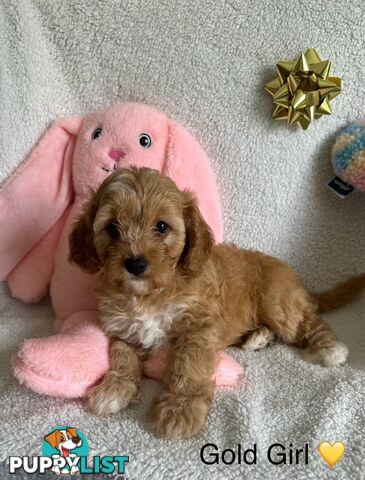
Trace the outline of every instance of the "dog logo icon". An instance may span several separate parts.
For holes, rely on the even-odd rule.
[[[98,474],[113,475],[113,478],[120,478],[119,474],[125,475],[126,467],[129,461],[129,455],[116,455],[92,456],[88,457],[89,453],[89,446],[87,438],[80,430],[68,425],[62,425],[52,429],[50,432],[43,437],[42,448],[42,454],[35,456],[10,456],[8,461],[9,465],[9,474],[17,473],[22,471],[27,474],[31,474],[38,473],[42,475],[45,473],[52,472],[58,476],[62,475],[91,474],[100,475]]]
[[[80,456],[87,456],[88,452],[88,446],[87,441],[83,434],[74,427],[57,427],[44,437],[42,451],[44,455],[50,456],[55,460],[52,470],[56,475],[65,474],[75,475],[80,470],[78,465]]]

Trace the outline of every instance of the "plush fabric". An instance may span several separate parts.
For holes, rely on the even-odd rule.
[[[365,195],[357,191],[342,201],[325,186],[334,175],[331,163],[331,150],[337,130],[364,114],[365,82],[364,1],[314,0],[291,2],[287,0],[166,1],[115,0],[111,1],[71,0],[0,1],[0,181],[5,180],[20,163],[53,119],[78,115],[118,102],[139,101],[154,105],[187,127],[207,152],[217,179],[223,210],[225,239],[279,256],[289,262],[302,276],[307,286],[317,291],[334,285],[339,279],[365,270]],[[53,311],[47,299],[36,305],[27,305],[12,299],[7,287],[0,285],[0,444],[1,460],[10,455],[40,455],[42,436],[63,422],[81,429],[89,440],[91,454],[130,454],[127,478],[135,480],[186,479],[233,480],[360,480],[364,479],[365,387],[365,298],[325,317],[350,349],[349,362],[341,368],[326,369],[303,362],[297,351],[279,343],[259,352],[228,351],[244,367],[247,380],[245,388],[217,389],[206,427],[196,438],[185,442],[169,442],[153,437],[148,428],[150,403],[160,390],[157,381],[144,380],[140,403],[110,418],[98,418],[86,411],[82,400],[67,400],[38,395],[21,387],[13,377],[9,361],[25,338],[50,336]],[[305,132],[272,119],[272,98],[264,90],[264,85],[275,76],[275,62],[293,58],[310,47],[315,47],[324,59],[331,59],[331,74],[343,77],[343,93],[331,102],[333,113],[314,122]],[[209,441],[221,448],[247,448],[257,443],[258,458],[257,465],[204,465],[200,459],[200,448]],[[298,446],[309,443],[309,465],[271,465],[265,456],[269,445],[276,442]],[[346,442],[346,454],[336,467],[330,470],[317,454],[317,445],[323,440]]]
[[[47,338],[26,340],[14,362],[15,373],[20,382],[37,392],[71,398],[84,396],[88,388],[101,378],[109,366],[107,340],[95,324],[97,322],[95,289],[97,276],[84,273],[68,261],[69,252],[68,239],[69,231],[89,196],[116,167],[132,165],[155,168],[170,176],[182,188],[188,188],[196,193],[201,211],[213,230],[217,241],[222,241],[222,221],[217,188],[208,160],[202,148],[183,127],[152,107],[135,103],[127,103],[80,117],[61,120],[51,126],[21,167],[4,185],[0,193],[0,270],[2,279],[7,279],[13,296],[29,303],[37,302],[46,294],[49,285],[56,317],[55,324],[56,335]],[[142,134],[148,134],[153,143],[147,148],[141,146],[138,140]],[[242,373],[242,368],[231,359],[233,370],[228,372],[229,384],[237,369]],[[220,373],[216,377],[218,385],[224,373],[220,367]],[[62,368],[57,368],[60,356],[64,357]],[[100,136],[93,138],[93,132],[100,128]],[[227,368],[230,362],[227,358],[224,363]]]
[[[342,129],[338,133],[332,149],[332,162],[335,172],[342,180],[361,191],[365,191],[365,123],[363,120],[348,124]]]

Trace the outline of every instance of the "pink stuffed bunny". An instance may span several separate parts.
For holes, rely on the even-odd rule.
[[[3,187],[0,193],[0,280],[7,280],[13,296],[27,303],[37,302],[47,294],[49,287],[56,316],[55,325],[56,334],[49,338],[26,339],[14,363],[16,377],[35,392],[64,397],[83,397],[90,386],[99,380],[109,368],[108,351],[108,340],[97,324],[97,309],[95,292],[96,276],[86,274],[68,262],[68,236],[70,228],[90,194],[117,167],[131,165],[152,167],[170,176],[180,188],[188,188],[196,193],[202,213],[214,232],[217,241],[222,241],[222,221],[217,188],[207,157],[200,146],[183,127],[152,107],[130,103],[93,113],[81,118],[67,118],[53,124],[30,154],[26,162]],[[227,359],[222,359],[216,375],[217,384],[231,384],[224,377]],[[239,375],[242,368],[228,357],[228,366]],[[157,378],[161,376],[154,367],[150,365],[151,374]]]

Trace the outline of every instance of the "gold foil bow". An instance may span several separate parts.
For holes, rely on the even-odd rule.
[[[314,48],[309,48],[304,55],[303,52],[294,62],[284,61],[279,61],[276,65],[278,76],[265,85],[265,90],[273,96],[273,101],[276,106],[273,113],[273,117],[278,120],[287,120],[288,126],[297,123],[304,129],[307,129],[311,121],[319,118],[323,115],[330,115],[332,112],[329,101],[341,93],[341,77],[328,77],[331,64],[329,60],[322,60]]]

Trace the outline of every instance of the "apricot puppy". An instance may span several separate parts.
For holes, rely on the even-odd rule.
[[[240,249],[233,245],[214,245],[211,231],[202,217],[192,193],[178,189],[172,180],[154,170],[133,168],[119,170],[107,178],[86,206],[83,214],[70,235],[70,259],[91,274],[100,271],[98,296],[101,323],[110,340],[111,369],[91,392],[88,401],[90,408],[97,414],[115,413],[126,406],[137,397],[142,375],[142,360],[145,353],[164,345],[169,345],[169,364],[164,379],[164,390],[154,403],[152,416],[156,433],[169,438],[186,438],[197,434],[204,425],[214,390],[212,379],[219,351],[230,345],[240,344],[249,349],[262,348],[275,336],[290,344],[306,348],[326,366],[336,366],[345,362],[348,351],[319,315],[320,311],[338,307],[360,294],[365,287],[365,276],[357,277],[326,293],[314,295],[305,289],[299,277],[286,263],[261,253]]]

